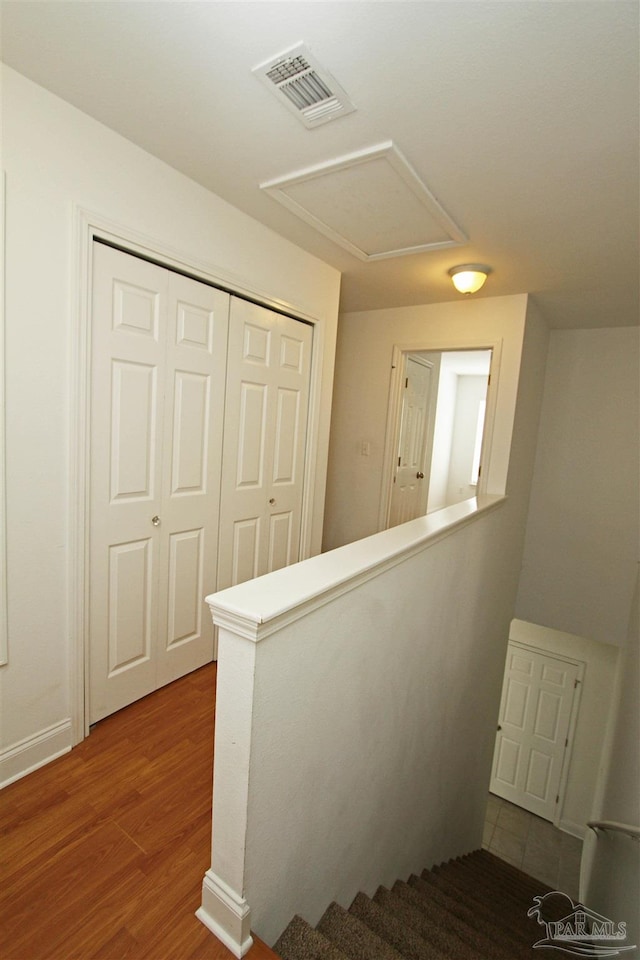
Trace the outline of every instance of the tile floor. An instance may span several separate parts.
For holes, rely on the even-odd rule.
[[[500,858],[518,867],[531,876],[577,900],[578,894],[582,841],[556,828],[549,822],[492,794],[489,793],[483,839],[483,846]]]

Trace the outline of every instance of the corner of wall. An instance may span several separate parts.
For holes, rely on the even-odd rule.
[[[528,507],[539,432],[550,332],[547,324],[534,302],[528,296],[526,306],[518,385],[518,390],[507,485],[507,491],[511,496],[516,492],[525,498],[524,507]]]
[[[612,713],[603,751],[602,773],[592,811],[593,819],[612,820],[638,826],[638,808],[640,797],[640,760],[637,748],[637,734],[640,723],[640,706],[637,694],[640,677],[640,573],[637,580],[628,633],[628,641],[619,658],[614,701],[618,709]],[[588,837],[583,854],[580,882],[580,896],[583,901],[606,916],[627,922],[628,939],[637,943],[640,936],[640,881],[633,839],[622,836],[596,835],[587,830]]]

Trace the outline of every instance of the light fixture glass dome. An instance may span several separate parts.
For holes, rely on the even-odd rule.
[[[487,266],[479,264],[466,264],[453,267],[448,272],[452,279],[453,284],[460,293],[467,294],[471,294],[477,292],[484,284],[491,269]]]

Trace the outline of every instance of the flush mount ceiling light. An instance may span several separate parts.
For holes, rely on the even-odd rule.
[[[465,264],[452,267],[448,272],[456,289],[461,293],[470,294],[477,292],[484,284],[488,275],[491,271],[490,267],[480,264]]]

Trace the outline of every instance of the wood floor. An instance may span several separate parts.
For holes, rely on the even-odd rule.
[[[211,664],[96,724],[90,736],[70,753],[0,791],[0,957],[4,960],[65,960],[148,958],[152,960],[226,960],[233,955],[195,918],[194,911],[199,908],[203,875],[210,865],[211,797],[216,666]],[[277,956],[257,940],[247,960],[263,960]]]

